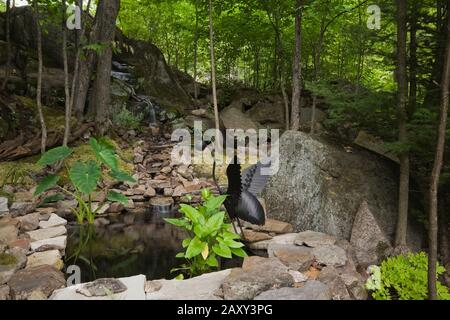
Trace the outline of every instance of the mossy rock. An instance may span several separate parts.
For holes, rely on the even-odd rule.
[[[0,256],[0,265],[6,266],[11,265],[13,265],[17,263],[18,262],[16,257],[12,254],[6,253],[1,253]]]
[[[0,187],[6,184],[22,185],[26,187],[31,187],[35,185],[35,182],[32,177],[43,170],[37,163],[39,156],[34,156],[14,161],[0,162]]]

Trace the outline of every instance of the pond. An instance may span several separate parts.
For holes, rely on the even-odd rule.
[[[88,282],[100,278],[115,278],[133,276],[139,274],[145,274],[148,280],[165,278],[170,279],[177,275],[169,273],[171,269],[180,265],[183,260],[174,258],[176,254],[182,251],[181,242],[186,236],[186,232],[164,222],[163,217],[175,217],[177,213],[162,216],[148,210],[142,213],[129,213],[112,217],[106,217],[110,223],[103,226],[80,226],[72,225],[68,226],[68,241],[66,251],[65,267],[76,264],[81,269],[81,282]]]

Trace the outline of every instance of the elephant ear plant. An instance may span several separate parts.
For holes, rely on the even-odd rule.
[[[183,240],[182,245],[185,251],[176,255],[176,257],[185,259],[186,263],[179,268],[174,268],[171,272],[182,271],[183,273],[178,275],[177,279],[184,279],[184,273],[192,277],[206,273],[218,268],[219,264],[218,257],[231,259],[233,255],[241,257],[247,257],[247,253],[243,250],[244,244],[239,241],[241,235],[231,232],[231,224],[226,223],[226,213],[221,210],[222,205],[226,198],[226,195],[214,197],[206,188],[202,192],[203,204],[195,207],[181,203],[180,213],[184,216],[178,219],[165,219],[165,221],[178,227],[185,229],[189,236]]]
[[[37,163],[43,167],[54,165],[58,163],[64,163],[64,170],[73,186],[66,188],[58,185],[58,182],[61,178],[61,174],[51,174],[46,176],[36,188],[34,195],[39,196],[50,189],[56,187],[64,194],[74,197],[78,203],[77,209],[72,209],[77,218],[78,224],[83,224],[86,219],[89,224],[94,224],[95,215],[102,206],[100,203],[95,210],[92,204],[92,196],[93,192],[98,191],[99,182],[103,181],[106,175],[117,181],[124,182],[136,182],[134,178],[119,169],[117,156],[113,146],[104,139],[98,141],[94,138],[90,138],[90,145],[95,155],[96,160],[82,161],[77,161],[69,168],[64,160],[68,159],[74,152],[71,148],[63,146],[52,149],[45,153]],[[120,193],[103,188],[102,191],[107,195],[106,199],[113,202],[128,203],[128,198]]]

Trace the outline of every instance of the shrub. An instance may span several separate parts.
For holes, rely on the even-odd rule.
[[[218,257],[231,259],[233,255],[246,258],[247,254],[243,249],[244,245],[240,240],[240,235],[230,231],[231,225],[225,222],[226,216],[225,212],[220,210],[227,196],[213,196],[206,188],[202,192],[203,204],[195,207],[181,203],[180,213],[184,216],[178,219],[165,219],[165,221],[176,226],[184,229],[188,232],[189,236],[183,240],[182,245],[185,251],[178,254],[176,257],[186,259],[187,263],[183,264],[180,268],[173,269],[172,272],[181,271],[192,277],[206,273],[218,268],[219,264]],[[184,278],[183,273],[176,278]]]
[[[426,253],[423,252],[416,254],[401,255],[389,258],[382,262],[381,267],[373,267],[370,269],[371,275],[366,284],[366,288],[372,292],[372,297],[377,300],[423,300],[427,299],[428,290],[427,287],[427,279],[428,259]],[[446,286],[437,281],[437,286],[438,296],[440,300],[450,300],[450,294]],[[438,264],[437,269],[438,276],[445,272],[444,268]]]
[[[123,127],[127,129],[140,129],[141,121],[143,120],[143,116],[139,114],[140,115],[136,115],[127,109],[128,108],[123,107],[118,113],[113,115],[113,123],[121,127]]]
[[[72,186],[71,190],[65,188],[57,185],[62,175],[55,174],[51,174],[45,177],[36,188],[34,195],[39,196],[51,188],[58,187],[60,191],[67,195],[74,197],[78,203],[78,209],[72,209],[77,218],[78,223],[82,224],[86,219],[89,224],[93,224],[97,212],[102,206],[100,203],[95,211],[91,201],[92,194],[98,190],[98,183],[106,178],[106,174],[111,178],[117,181],[126,182],[135,182],[134,178],[119,169],[117,157],[113,146],[107,140],[103,139],[99,141],[91,137],[90,144],[97,160],[77,161],[69,168],[66,164],[64,168]],[[73,151],[70,147],[61,146],[50,150],[45,153],[37,163],[42,166],[52,166],[65,160],[72,155]],[[124,203],[128,203],[128,198],[120,193],[113,191],[109,191],[106,186],[103,190],[107,196],[107,200]]]

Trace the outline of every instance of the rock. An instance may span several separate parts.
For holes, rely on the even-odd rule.
[[[303,127],[310,128],[312,117],[312,108],[308,107],[305,107],[300,109],[300,115],[301,113],[300,121],[301,119],[300,125]],[[315,118],[316,124],[319,124],[323,122],[327,117],[326,113],[321,110],[318,108],[316,108],[315,113]]]
[[[18,202],[33,202],[35,198],[33,195],[33,193],[28,191],[19,191],[14,194],[14,199]]]
[[[380,227],[370,209],[366,201],[363,201],[356,215],[351,234],[350,242],[354,247],[357,260],[360,265],[365,268],[373,264],[378,264],[381,259],[385,257],[385,253],[390,247],[390,241]]]
[[[109,209],[108,208],[108,213],[118,213],[122,212],[125,208],[123,204],[118,202],[113,202],[112,204],[111,202]]]
[[[15,272],[20,269],[24,267],[27,259],[24,250],[17,248],[13,248],[5,252],[0,254],[0,285],[4,284],[9,281]]]
[[[51,228],[53,227],[64,226],[67,224],[67,220],[63,218],[62,218],[55,214],[51,214],[50,218],[46,221],[40,221],[39,223],[39,227],[43,229]]]
[[[0,197],[0,216],[9,212],[8,205],[8,198],[4,197]]]
[[[187,179],[191,179],[192,177],[192,173],[189,169],[189,167],[185,165],[182,165],[178,167],[176,171],[177,171],[177,173],[181,175],[183,178]]]
[[[144,160],[144,156],[140,153],[136,153],[134,156],[134,163],[137,164],[142,163]]]
[[[19,248],[25,251],[26,252],[28,252],[30,248],[30,241],[27,239],[16,239],[18,240],[14,240],[8,244],[8,247],[11,248]]]
[[[127,288],[120,280],[109,278],[108,279],[104,278],[105,279],[98,279],[92,282],[84,284],[75,291],[87,297],[99,297],[111,295],[121,293],[127,290]]]
[[[224,280],[230,275],[231,271],[230,269],[216,272],[204,274],[200,276],[185,280],[159,280],[151,282],[153,288],[162,287],[158,290],[147,293],[147,300],[219,300],[221,299],[217,294]]]
[[[31,241],[30,247],[31,245],[31,250],[36,251],[42,251],[41,248],[44,248],[48,250],[64,250],[66,247],[67,240],[67,236],[61,236],[53,238],[40,240],[32,242]]]
[[[240,110],[232,106],[230,106],[220,111],[220,118],[223,122],[225,129],[241,129],[245,130],[252,129],[259,130],[259,125],[255,122],[247,115]]]
[[[0,301],[10,300],[10,289],[8,285],[1,285],[0,288]]]
[[[49,250],[51,251],[36,252],[29,256],[27,262],[26,268],[32,268],[38,266],[45,265],[49,265],[54,267],[59,270],[61,270],[64,265],[61,255],[59,250]]]
[[[60,290],[56,290],[49,299],[52,300],[145,300],[145,292],[144,290],[146,279],[144,275],[138,275],[132,277],[122,278],[116,279],[119,281],[127,288],[126,291],[114,294],[103,296],[96,296],[88,297],[78,292],[76,292],[87,284],[77,284]]]
[[[36,204],[35,204],[31,202],[15,202],[11,205],[10,209],[10,213],[12,217],[24,216],[25,215],[34,212],[36,208]]]
[[[333,236],[327,235],[323,233],[311,231],[303,231],[305,232],[300,232],[295,240],[295,244],[300,246],[305,245],[312,248],[324,245],[333,245],[336,243],[336,239]]]
[[[368,298],[368,293],[364,285],[362,284],[358,284],[360,285],[354,286],[348,289],[353,299],[358,300],[367,300]]]
[[[271,233],[282,234],[291,233],[293,232],[293,228],[291,224],[276,220],[272,219],[266,219],[265,225],[261,226],[254,225],[250,225],[250,229],[251,228],[256,231],[261,231]]]
[[[272,239],[272,236],[268,235],[267,233],[257,232],[252,230],[246,229],[243,230],[245,240],[249,243],[253,243]]]
[[[64,217],[72,215],[73,213],[71,209],[76,209],[78,205],[78,202],[75,200],[62,200],[57,202],[57,210],[56,212],[58,216]]]
[[[35,267],[20,270],[13,275],[8,284],[10,285],[12,299],[17,300],[26,300],[32,297],[40,296],[43,297],[48,297],[55,290],[65,287],[66,282],[63,273],[53,267],[48,265],[43,265]]]
[[[340,278],[338,271],[333,267],[326,267],[322,269],[322,270],[316,279],[327,285],[331,292],[333,300],[351,300],[351,298],[344,281]]]
[[[251,249],[260,250],[267,250],[269,245],[270,244],[291,245],[293,245],[297,235],[297,233],[288,233],[290,234],[285,234],[277,236],[274,236],[272,239],[268,240],[261,241],[249,244],[249,248]]]
[[[164,167],[159,171],[163,174],[169,174],[172,170],[173,169],[169,166],[165,166],[167,167]]]
[[[261,124],[272,123],[285,124],[284,113],[284,105],[282,101],[277,101],[276,103],[272,103],[260,101],[254,105],[248,112],[248,114],[252,120]]]
[[[378,154],[386,157],[393,161],[398,163],[400,162],[398,157],[390,152],[385,148],[385,143],[381,139],[370,134],[363,130],[361,130],[354,141],[355,144],[374,152]]]
[[[269,257],[273,257],[277,258],[285,265],[292,270],[303,272],[309,270],[310,267],[314,260],[314,256],[311,252],[311,249],[306,247],[301,247],[294,245],[283,245],[272,243],[268,245],[268,253]]]
[[[173,189],[171,188],[164,188],[164,191],[163,192],[165,197],[169,197],[172,196],[173,192]]]
[[[98,228],[98,227],[102,227],[106,226],[110,224],[110,221],[108,219],[101,217],[100,218],[96,218],[94,221],[94,226]]]
[[[326,285],[318,281],[311,280],[306,282],[305,286],[298,288],[285,288],[275,289],[264,292],[259,295],[255,297],[255,300],[332,300],[332,295],[330,291]]]
[[[56,237],[61,236],[67,233],[67,231],[65,227],[64,226],[61,226],[57,227],[44,229],[40,229],[33,231],[27,232],[28,236],[29,235],[32,242],[35,241],[47,239]]]
[[[326,245],[314,248],[313,248],[311,252],[315,256],[317,261],[320,265],[331,266],[344,266],[347,261],[347,258],[345,250],[337,246],[333,245]]]
[[[348,153],[341,147],[321,137],[311,136],[302,132],[286,131],[279,139],[279,171],[271,176],[261,195],[266,201],[268,217],[291,223],[296,231],[312,230],[325,233],[340,238],[350,240],[352,225],[362,201],[366,200],[373,213],[380,228],[388,238],[392,239],[395,232],[398,206],[398,176],[396,165],[365,150],[356,150],[352,153]],[[408,233],[412,234],[411,240],[420,247],[420,239],[422,232],[411,223],[408,227]]]
[[[130,225],[134,224],[135,218],[135,214],[131,213],[129,213],[124,216],[123,221],[126,225]]]
[[[183,181],[183,185],[186,191],[187,194],[192,193],[196,191],[198,191],[202,189],[202,185],[198,182]]]
[[[100,215],[104,214],[109,210],[110,206],[110,204],[108,203],[102,203],[104,204],[97,203],[93,203],[92,206],[92,210],[94,211],[98,209],[97,214]],[[101,206],[100,209],[99,208],[98,210],[99,206]]]
[[[172,196],[175,197],[180,197],[188,193],[185,188],[181,185],[177,186],[173,191],[173,192]]]
[[[20,222],[20,230],[25,232],[28,231],[32,231],[38,228],[39,227],[39,223],[40,213],[36,212],[38,213],[34,213],[28,214],[22,217],[17,217]]]
[[[250,300],[262,292],[275,287],[281,287],[292,286],[294,282],[293,277],[288,273],[288,268],[281,263],[277,258],[265,258],[254,256],[245,258],[242,268],[233,269],[228,277],[223,281],[222,288],[224,299],[229,300]]]
[[[148,197],[152,197],[156,196],[156,192],[155,189],[149,186],[148,186],[146,190],[144,195]]]
[[[205,116],[207,112],[207,110],[205,109],[195,109],[197,110],[192,110],[191,113],[193,115],[199,117]]]
[[[6,244],[17,239],[18,233],[19,232],[18,228],[14,225],[7,225],[1,226],[0,224],[0,243]]]
[[[147,281],[145,284],[145,292],[146,294],[151,293],[158,291],[162,288],[163,285],[161,281],[154,280],[156,281]]]
[[[298,271],[294,270],[289,270],[289,274],[293,277],[294,281],[294,283],[298,284],[299,283],[306,282],[308,279],[309,278],[302,273]]]

